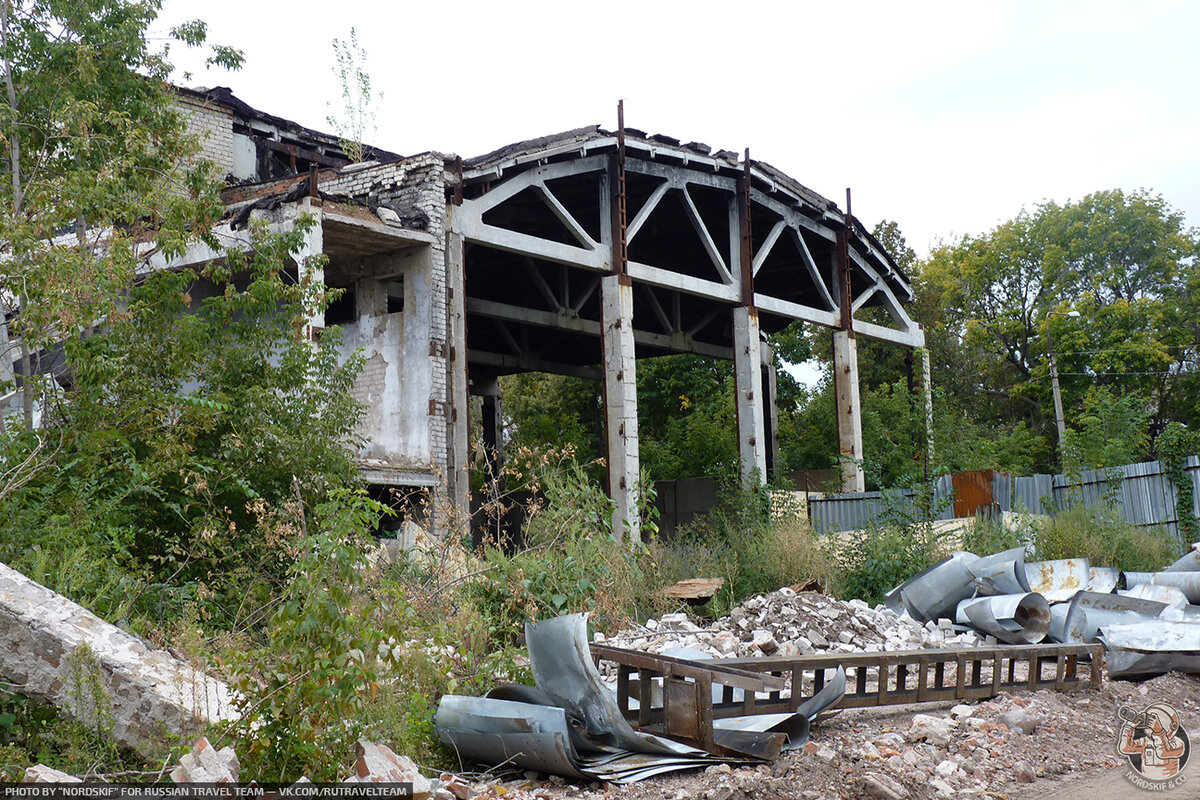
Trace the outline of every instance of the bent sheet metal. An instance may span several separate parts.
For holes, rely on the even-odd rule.
[[[1200,624],[1184,621],[1154,620],[1130,624],[1113,624],[1101,628],[1101,635],[1108,650],[1106,655],[1110,679],[1133,679],[1149,677],[1172,671],[1191,673],[1200,673]]]
[[[780,750],[802,746],[808,740],[809,726],[818,715],[840,701],[845,692],[845,673],[839,669],[834,680],[790,714],[755,715],[715,721],[713,737],[723,756],[669,738],[634,729],[622,715],[614,695],[595,669],[587,642],[585,614],[574,614],[528,625],[525,630],[536,687],[500,687],[484,698],[444,695],[434,721],[442,741],[463,759],[493,765],[509,765],[583,779],[625,784],[670,771],[700,767],[723,762],[757,763],[775,757]],[[687,662],[690,667],[703,670],[704,662]]]

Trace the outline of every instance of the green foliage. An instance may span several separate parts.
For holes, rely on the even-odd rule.
[[[299,511],[291,524],[301,528],[300,553],[288,569],[289,583],[265,629],[266,643],[247,652],[231,654],[241,714],[233,740],[243,743],[239,752],[245,773],[258,779],[289,782],[305,775],[314,780],[337,780],[340,767],[352,757],[353,744],[364,730],[363,713],[379,694],[379,666],[391,661],[402,631],[389,604],[367,592],[365,548],[361,532],[370,529],[387,508],[360,493],[334,492],[328,501],[316,505],[311,521]]]
[[[962,549],[980,555],[988,555],[1018,547],[1026,547],[1028,552],[1032,552],[1033,544],[1036,538],[1036,529],[1032,517],[1021,517],[1022,523],[1011,523],[1006,518],[978,515],[964,529],[962,535]]]
[[[918,272],[918,293],[935,366],[935,383],[947,391],[953,407],[969,421],[1008,430],[1021,420],[1038,437],[1051,438],[1054,422],[1047,368],[1051,335],[1059,368],[1066,420],[1087,460],[1096,464],[1145,452],[1143,410],[1158,421],[1169,413],[1186,422],[1192,419],[1191,364],[1197,336],[1192,289],[1197,283],[1197,232],[1184,227],[1183,216],[1152,192],[1099,191],[1067,205],[1044,203],[981,235],[939,246]],[[1055,465],[1053,449],[1039,446],[1034,470],[1052,471]],[[1080,312],[1077,318],[1066,317],[1067,310]]]
[[[1089,392],[1084,401],[1084,409],[1077,421],[1077,427],[1068,431],[1065,443],[1067,466],[1086,470],[1110,468],[1141,461],[1146,458],[1149,441],[1148,428],[1150,413],[1146,401],[1134,394],[1116,395],[1106,387],[1096,387]]]
[[[376,119],[374,103],[383,99],[383,93],[373,92],[370,75],[366,70],[367,53],[359,43],[355,27],[351,27],[349,40],[333,39],[335,61],[334,72],[339,81],[341,92],[342,116],[331,114],[326,119],[334,128],[339,138],[339,144],[352,162],[362,162],[366,156],[367,146],[364,140],[376,132]]]
[[[815,580],[828,592],[836,591],[840,581],[838,566],[828,543],[815,534],[806,520],[802,520],[793,509],[772,515],[769,490],[745,491],[731,478],[723,483],[713,508],[680,528],[669,541],[653,541],[649,547],[650,560],[661,584],[665,586],[680,580],[699,577],[723,577],[726,585],[706,607],[709,614],[723,614],[750,596]]]
[[[1181,535],[1179,545],[1185,545],[1200,538],[1200,522],[1193,512],[1194,502],[1194,485],[1190,476],[1185,469],[1187,458],[1200,452],[1200,437],[1177,422],[1170,422],[1158,438],[1156,444],[1167,476],[1175,490],[1177,524]]]
[[[842,582],[843,596],[859,597],[872,604],[880,602],[885,593],[906,579],[940,560],[944,554],[944,536],[935,523],[952,501],[951,497],[937,497],[937,474],[927,476],[911,474],[896,486],[883,491],[883,509],[861,533],[844,534],[838,544],[841,564],[845,571]]]
[[[361,407],[348,395],[359,365],[355,358],[339,365],[335,334],[315,346],[297,336],[307,308],[324,303],[324,287],[296,283],[283,269],[288,254],[300,248],[304,227],[287,234],[256,233],[254,256],[236,254],[198,275],[189,271],[155,273],[130,289],[125,309],[91,338],[68,342],[66,353],[76,383],[41,439],[52,443],[52,465],[2,501],[0,556],[18,568],[36,568],[43,555],[38,544],[53,538],[56,553],[71,554],[65,565],[108,563],[99,570],[60,569],[47,582],[118,620],[133,611],[151,618],[175,615],[185,603],[200,602],[207,617],[234,628],[252,621],[244,618],[281,585],[295,547],[294,538],[264,536],[263,519],[295,498],[310,509],[335,488],[357,480],[350,448]],[[9,442],[11,448],[31,447],[35,439],[23,434]],[[147,583],[131,592],[130,579]],[[196,303],[192,293],[209,294]]]
[[[44,376],[23,383],[25,426],[32,430],[35,405],[57,396],[52,348],[64,338],[85,332],[120,306],[121,295],[140,265],[139,245],[148,242],[168,258],[178,254],[221,216],[221,206],[210,163],[192,158],[199,148],[195,137],[185,135],[185,123],[166,80],[171,70],[164,51],[151,50],[144,36],[161,2],[21,0],[0,5],[0,59],[3,65],[0,117],[0,154],[6,176],[0,183],[0,241],[5,242],[5,265],[0,278],[0,312],[15,312],[10,330],[21,338],[23,372]],[[205,32],[202,24],[193,23],[177,31],[186,44],[201,44]],[[236,61],[239,53],[222,47],[220,61]]]
[[[842,543],[842,559],[845,569],[841,585],[843,597],[860,598],[873,605],[881,602],[886,592],[933,564],[925,542],[913,529],[900,526],[872,526],[859,533],[852,534],[850,541]]]
[[[569,448],[584,462],[593,463],[604,456],[603,431],[599,382],[593,380],[540,373],[524,373],[502,377],[501,382],[504,412],[507,418],[506,429],[510,449],[543,452],[550,446],[561,451]]]
[[[1116,567],[1128,571],[1159,571],[1178,557],[1179,549],[1163,531],[1155,529],[1140,529],[1124,521],[1116,510],[1108,506],[1093,507],[1075,506],[1048,517],[1040,518],[1034,525],[1036,558],[1043,560],[1084,557],[1095,567]]]

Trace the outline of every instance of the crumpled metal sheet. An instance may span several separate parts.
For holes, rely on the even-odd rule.
[[[1086,643],[1096,641],[1099,635],[1099,630],[1105,626],[1119,624],[1130,624],[1154,620],[1167,608],[1166,604],[1151,600],[1101,592],[1078,592],[1069,603],[1060,604],[1051,610],[1056,619],[1051,626],[1051,633],[1056,640],[1065,643]],[[1057,609],[1066,606],[1065,618],[1059,627]]]
[[[956,609],[956,619],[961,623],[966,623],[1007,643],[1016,644],[1033,644],[1043,640],[1051,624],[1050,607],[1042,596],[1036,593],[1020,593],[1004,595],[973,598],[961,601]]]
[[[1186,554],[1170,565],[1163,569],[1164,572],[1200,571],[1200,542],[1192,544]]]
[[[1022,594],[1029,592],[1023,561],[1007,560],[998,563],[984,564],[977,563],[968,567],[974,578],[974,587],[978,593],[988,595]]]
[[[974,577],[969,568],[978,562],[980,557],[968,552],[958,552],[906,581],[885,596],[885,602],[893,611],[907,610],[911,617],[923,622],[952,616],[959,602],[973,595]]]
[[[1025,565],[1026,575],[1030,591],[1039,593],[1050,603],[1068,601],[1076,592],[1087,589],[1090,581],[1090,561],[1086,558],[1077,558],[1034,562]]]
[[[1130,588],[1147,583],[1166,586],[1174,586],[1183,592],[1189,603],[1200,603],[1200,572],[1186,571],[1178,571],[1176,572],[1159,572],[1155,573],[1135,572],[1125,572],[1126,585]]]
[[[635,731],[623,717],[614,698],[594,668],[587,642],[586,614],[578,613],[526,624],[526,642],[530,653],[531,669],[536,685],[562,707],[582,718],[589,736],[600,743],[639,752],[684,755],[704,754],[704,751],[663,738]]]
[[[1184,592],[1177,587],[1150,583],[1142,583],[1125,590],[1118,590],[1117,594],[1125,596],[1151,600],[1171,605],[1178,603],[1186,604],[1188,600]]]
[[[686,744],[634,730],[620,713],[615,697],[595,670],[586,639],[586,614],[575,614],[526,625],[526,637],[536,686],[499,686],[483,698],[444,695],[434,719],[440,738],[463,759],[493,765],[505,764],[587,780],[626,784],[666,772],[724,763],[761,763],[762,758],[732,758],[713,755]],[[794,713],[719,720],[712,731],[718,745],[776,756],[782,740],[784,750],[802,746],[808,739],[811,722],[845,695],[845,672],[839,667],[833,679]]]
[[[1120,579],[1121,571],[1116,568],[1091,566],[1089,572],[1089,579],[1086,590],[1090,592],[1109,593],[1114,591]]]
[[[1200,673],[1200,622],[1154,620],[1132,624],[1114,624],[1102,628],[1101,635],[1108,649],[1107,660],[1109,675],[1112,679],[1146,678],[1172,671]]]

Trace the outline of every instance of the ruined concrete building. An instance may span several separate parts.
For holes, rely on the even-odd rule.
[[[848,458],[844,474],[846,489],[862,489],[855,336],[862,335],[917,349],[924,345],[923,331],[903,309],[913,296],[910,282],[876,240],[843,210],[768,164],[702,145],[619,127],[615,133],[592,126],[515,144],[469,160],[432,152],[405,157],[368,148],[369,162],[350,164],[336,138],[254,110],[223,89],[180,92],[193,131],[203,133],[205,152],[229,178],[224,198],[232,213],[220,234],[230,240],[246,237],[245,218],[258,214],[283,227],[307,213],[317,216],[304,254],[326,254],[325,283],[346,290],[341,300],[309,321],[314,337],[329,325],[343,328],[346,353],[362,347],[367,361],[355,390],[367,408],[362,470],[376,486],[422,488],[442,510],[466,516],[469,506],[468,402],[471,395],[483,396],[482,439],[496,459],[500,454],[498,377],[532,370],[602,379],[609,493],[615,502],[614,530],[638,533],[634,493],[639,475],[636,358],[690,352],[730,360],[736,375],[739,463],[746,482],[770,475],[775,465],[774,378],[767,336],[796,319],[833,329],[840,449]],[[870,307],[886,309],[889,325],[854,318]],[[215,254],[198,246],[174,266],[210,260]]]

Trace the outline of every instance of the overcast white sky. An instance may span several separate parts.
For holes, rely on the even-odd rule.
[[[432,149],[470,157],[518,140],[589,124],[615,128],[617,100],[625,99],[627,126],[741,152],[744,147],[842,206],[845,187],[852,187],[855,214],[867,224],[894,218],[919,254],[941,239],[982,232],[1041,200],[1068,201],[1102,188],[1153,189],[1200,226],[1200,2],[754,2],[524,2],[277,2],[166,0],[160,28],[198,16],[209,23],[210,40],[242,48],[248,61],[240,73],[194,69],[189,85],[227,85],[253,107],[323,130],[339,93],[331,41],[355,27],[368,55],[367,69],[379,91],[377,144],[405,155]]]

